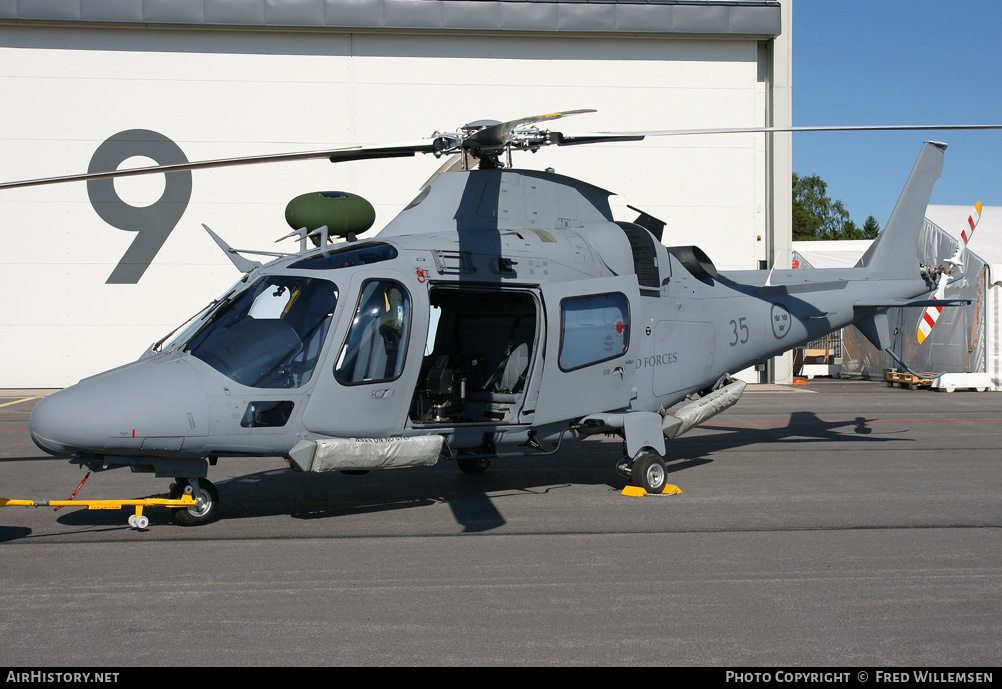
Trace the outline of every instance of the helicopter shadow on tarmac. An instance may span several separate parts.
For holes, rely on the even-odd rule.
[[[621,450],[618,440],[594,440],[569,447],[552,456],[499,459],[486,473],[470,475],[459,472],[452,462],[442,462],[435,467],[401,471],[376,471],[360,477],[335,472],[324,474],[299,473],[284,469],[262,471],[217,481],[223,507],[221,517],[223,521],[285,515],[300,520],[324,519],[427,507],[446,503],[464,533],[488,532],[506,525],[506,520],[495,503],[495,498],[538,495],[589,485],[618,490],[627,482],[613,468]],[[850,442],[879,443],[900,439],[900,431],[893,431],[894,439],[886,433],[873,434],[872,420],[859,416],[847,420],[824,421],[811,411],[795,411],[785,425],[770,426],[753,422],[718,423],[699,427],[704,432],[674,440],[669,445],[668,471],[675,473],[710,463],[718,453],[750,445]],[[58,521],[65,526],[98,527],[122,526],[121,512],[78,510],[59,516]],[[149,514],[153,525],[171,523],[166,510],[152,510]]]
[[[463,533],[486,532],[507,524],[495,501],[499,498],[530,497],[590,485],[618,491],[625,482],[615,472],[615,460],[620,454],[620,443],[587,442],[566,448],[552,456],[497,459],[485,473],[464,475],[452,462],[440,462],[437,466],[403,471],[376,471],[360,476],[343,475],[339,471],[321,475],[287,471],[268,477],[251,475],[218,484],[221,495],[226,501],[224,519],[286,514],[301,520],[322,519],[446,504]]]
[[[901,439],[900,435],[904,430],[891,431],[874,434],[872,424],[877,420],[859,416],[850,420],[824,421],[813,411],[796,411],[791,413],[790,418],[786,425],[770,422],[707,423],[699,426],[700,433],[674,440],[670,446],[669,457],[682,462],[669,464],[669,472],[712,461],[708,456],[718,452],[750,445],[818,443],[833,442],[843,443],[852,442],[878,443]]]

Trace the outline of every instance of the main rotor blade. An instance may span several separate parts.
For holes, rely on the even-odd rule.
[[[462,141],[457,135],[445,134],[420,140],[383,145],[355,146],[333,149],[260,155],[86,173],[0,183],[0,190],[62,183],[236,166],[326,158],[332,162],[345,162],[358,160],[412,156],[418,153],[445,153],[461,148],[469,150],[505,146],[512,132],[525,125],[596,111],[589,109],[580,109],[528,117],[488,126]],[[990,124],[986,125],[871,125],[849,126],[751,127],[636,131],[630,132],[550,133],[550,143],[564,146],[607,142],[640,140],[648,136],[677,136],[710,134],[845,131],[973,130],[1002,129],[1002,125]]]
[[[622,136],[676,136],[714,134],[755,133],[823,132],[830,131],[896,131],[947,130],[985,130],[1002,129],[1002,124],[940,124],[938,125],[870,125],[848,126],[802,126],[780,127],[754,127],[654,130],[627,132],[602,132],[563,134],[567,138],[605,137]]]
[[[639,141],[644,139],[645,135],[635,134],[618,135],[602,134],[564,134],[560,132],[550,132],[550,141],[559,146],[582,145],[586,144],[599,143],[631,141]]]
[[[271,154],[164,165],[96,172],[0,183],[0,190],[62,183],[67,182],[93,180],[236,166],[326,158],[333,162],[344,162],[357,160],[412,156],[418,153],[433,153],[446,147],[443,137],[384,145],[360,146],[324,150]]]

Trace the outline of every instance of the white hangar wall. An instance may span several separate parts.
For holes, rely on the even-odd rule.
[[[712,13],[734,10],[734,4],[697,3],[705,17],[679,34],[675,25],[644,32],[611,30],[587,15],[572,17],[593,31],[560,31],[558,15],[546,31],[476,31],[451,27],[341,26],[325,15],[323,26],[239,25],[208,21],[208,9],[233,3],[198,0],[203,13],[161,22],[124,11],[180,12],[194,3],[80,2],[0,4],[0,88],[5,95],[0,180],[27,179],[86,171],[105,140],[123,131],[146,130],[116,151],[124,167],[152,163],[131,153],[159,156],[149,142],[161,134],[193,160],[415,139],[481,118],[509,119],[561,109],[596,108],[599,113],[561,120],[554,128],[572,132],[789,124],[789,29],[781,42],[770,35],[729,33]],[[407,203],[442,161],[425,157],[332,165],[321,160],[193,172],[190,191],[171,188],[174,200],[159,200],[167,185],[163,175],[114,181],[114,194],[102,196],[79,183],[0,191],[0,272],[6,295],[0,303],[0,387],[61,387],[134,358],[241,277],[199,225],[206,223],[238,249],[283,250],[272,242],[286,233],[284,205],[297,194],[322,189],[348,190],[369,198],[377,210],[376,231]],[[515,166],[550,168],[614,191],[613,206],[621,220],[635,218],[627,203],[667,221],[666,244],[700,244],[721,268],[753,268],[782,254],[789,241],[789,145],[781,136],[737,135],[649,139],[645,142],[545,150],[515,159]],[[148,244],[152,226],[167,234],[161,248],[123,280],[120,264],[138,236]],[[93,21],[83,16],[94,7],[113,8]],[[50,8],[76,6],[82,14],[67,17]],[[754,3],[744,9],[777,10],[779,3]],[[371,0],[367,5],[397,8],[395,0]],[[527,12],[546,6],[560,3],[524,3]],[[420,8],[469,4],[430,2]],[[788,228],[774,241],[772,227]],[[633,3],[608,3],[634,11]],[[287,6],[313,6],[308,0]]]

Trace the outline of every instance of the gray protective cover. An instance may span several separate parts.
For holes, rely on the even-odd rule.
[[[380,438],[335,438],[319,440],[312,443],[315,447],[309,470],[315,472],[321,472],[345,470],[364,470],[411,466],[430,466],[436,464],[442,449],[443,439],[441,435]]]

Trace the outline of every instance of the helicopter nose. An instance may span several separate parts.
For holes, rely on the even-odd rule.
[[[65,390],[49,395],[37,403],[32,411],[29,421],[29,435],[37,447],[49,454],[56,456],[62,456],[71,455],[76,451],[72,445],[63,442],[57,438],[76,437],[75,429],[67,429],[60,422],[66,419],[73,419],[71,404],[65,401]]]
[[[187,363],[181,360],[163,361],[147,360],[131,364],[88,379],[45,398],[36,405],[29,420],[30,437],[41,450],[58,457],[78,453],[101,454],[128,454],[141,450],[145,437],[168,437],[177,438],[206,434],[208,415],[203,387],[197,375]]]

